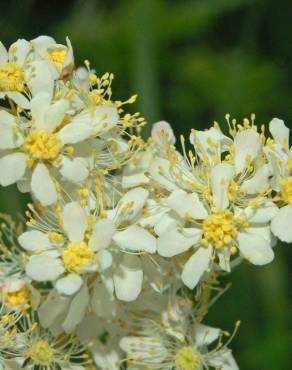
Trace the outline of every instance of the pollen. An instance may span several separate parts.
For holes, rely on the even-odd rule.
[[[93,251],[91,250],[85,242],[82,242],[78,243],[70,243],[63,252],[62,257],[65,268],[70,272],[74,272],[79,273],[82,268],[85,265],[90,261],[91,261],[94,255]]]
[[[38,130],[36,131],[32,131],[27,138],[25,144],[25,150],[31,155],[32,159],[41,160],[52,160],[56,159],[59,154],[61,146],[61,140],[57,134],[52,134],[48,133],[44,130]]]
[[[289,204],[292,204],[292,177],[289,177],[285,179],[282,179],[280,184],[281,184],[282,191],[281,191],[283,199],[283,200]]]
[[[4,294],[4,300],[7,307],[11,309],[18,307],[23,307],[29,302],[30,294],[29,289],[25,286],[20,289],[16,291],[12,292],[8,292]]]
[[[54,49],[48,53],[48,55],[47,59],[53,62],[58,70],[59,71],[61,71],[63,67],[67,54],[67,50],[65,49]]]
[[[203,237],[202,241],[203,245],[208,245],[209,243],[213,245],[216,249],[220,249],[225,246],[229,246],[237,236],[237,231],[234,225],[233,220],[233,214],[229,211],[223,212],[221,213],[218,209],[214,209],[212,214],[208,216],[206,220],[204,220],[203,225]]]
[[[54,355],[53,350],[50,346],[47,340],[39,339],[41,340],[36,341],[31,347],[29,352],[26,354],[31,358],[32,358],[35,363],[39,365],[47,365],[51,363],[52,363]]]
[[[182,347],[177,353],[175,356],[175,369],[180,370],[199,370],[201,367],[202,362],[200,353],[195,347],[187,346],[186,347]]]
[[[0,91],[12,91],[23,92],[25,89],[25,77],[23,69],[22,69],[14,62],[9,62],[0,66]]]

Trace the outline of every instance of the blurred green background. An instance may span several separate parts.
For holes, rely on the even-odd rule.
[[[49,34],[64,44],[66,34],[70,37],[74,47],[77,65],[87,58],[100,74],[109,71],[115,73],[114,98],[119,99],[138,93],[139,97],[136,107],[147,119],[150,129],[153,122],[162,119],[169,121],[177,132],[187,134],[191,127],[199,129],[209,127],[215,119],[222,123],[226,112],[240,119],[253,112],[257,114],[257,123],[267,123],[274,116],[284,119],[288,125],[292,120],[292,0],[195,0],[191,1],[157,0],[88,0],[64,1],[11,0],[2,2],[0,18],[0,39],[7,46],[18,38],[30,39],[42,34]],[[273,264],[264,267],[240,266],[232,275],[233,286],[210,311],[207,322],[231,330],[236,319],[242,319],[242,326],[232,345],[241,370],[288,370],[292,368],[292,334],[291,269],[292,255],[291,246],[279,245],[276,249],[277,258]],[[25,208],[25,198],[17,193],[14,188],[1,189],[1,210],[16,213]]]

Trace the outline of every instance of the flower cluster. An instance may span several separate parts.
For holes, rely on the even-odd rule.
[[[86,60],[83,67],[75,68],[73,49],[68,38],[66,45],[57,44],[52,37],[42,36],[30,41],[20,39],[7,49],[0,42],[0,185],[5,186],[16,184],[19,191],[30,193],[32,202],[27,205],[25,225],[15,223],[8,215],[1,215],[0,256],[0,369],[58,370],[121,369],[202,370],[209,369],[234,370],[239,369],[228,346],[240,323],[236,323],[233,334],[202,324],[208,309],[224,291],[220,284],[220,274],[230,272],[243,261],[257,266],[272,262],[277,241],[292,242],[292,152],[289,146],[289,130],[281,120],[274,118],[269,125],[269,135],[264,126],[257,127],[254,115],[240,123],[226,115],[226,128],[215,122],[212,128],[204,131],[192,130],[187,141],[182,135],[178,146],[171,126],[165,120],[154,124],[150,138],[145,141],[140,135],[146,120],[139,113],[126,113],[126,106],[135,102],[136,94],[125,101],[112,100],[113,74],[106,73],[99,77]]]

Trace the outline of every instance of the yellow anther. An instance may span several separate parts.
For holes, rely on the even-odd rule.
[[[12,91],[23,92],[25,89],[25,77],[23,69],[22,69],[14,62],[10,62],[6,63],[1,65],[3,66],[0,66],[0,91]]]
[[[57,134],[52,134],[48,133],[44,130],[38,130],[36,131],[32,131],[27,138],[24,147],[26,151],[30,154],[32,159],[45,160],[52,160],[56,159],[59,153],[61,146],[61,140]]]
[[[65,268],[70,272],[74,272],[78,273],[87,263],[91,261],[94,255],[93,251],[91,250],[85,242],[81,242],[79,243],[70,243],[63,252],[62,254],[62,258]]]

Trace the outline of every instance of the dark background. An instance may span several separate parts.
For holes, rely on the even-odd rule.
[[[177,133],[188,134],[190,128],[200,129],[209,127],[214,120],[223,123],[226,111],[240,119],[256,112],[258,124],[266,124],[275,116],[284,119],[288,126],[292,121],[292,0],[200,0],[194,1],[164,0],[126,0],[114,1],[80,0],[62,1],[13,0],[0,2],[0,39],[7,46],[19,38],[31,39],[41,34],[52,35],[59,43],[65,43],[66,34],[70,38],[74,48],[77,65],[89,58],[93,67],[101,74],[107,71],[115,73],[116,77],[113,87],[115,100],[125,98],[137,92],[139,96],[136,106],[150,123],[144,134],[148,134],[152,123],[161,119],[169,120]],[[210,311],[206,323],[232,330],[235,321],[241,318],[242,326],[232,345],[241,370],[288,370],[292,368],[291,299],[291,245],[279,245],[276,249],[276,260],[268,266],[256,267],[246,264],[239,267],[232,275],[233,286]],[[0,190],[0,210],[15,214],[25,209],[25,198],[12,187]]]

